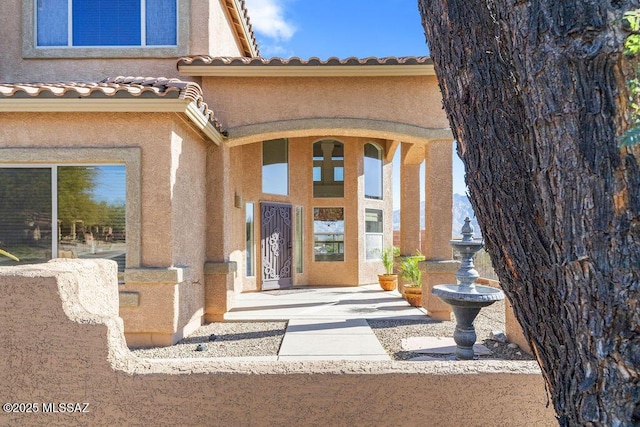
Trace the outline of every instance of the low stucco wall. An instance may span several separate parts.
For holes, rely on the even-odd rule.
[[[545,407],[546,399],[540,371],[533,362],[237,362],[217,359],[181,360],[145,360],[133,356],[124,345],[122,321],[117,315],[116,266],[112,261],[58,260],[45,264],[0,269],[0,343],[0,401],[8,402],[36,403],[39,413],[0,413],[0,425],[149,425],[259,425],[348,425],[352,426],[389,425],[399,426],[428,425],[446,426],[469,425],[549,426],[556,425],[552,410]],[[87,413],[42,413],[43,403],[87,403]]]

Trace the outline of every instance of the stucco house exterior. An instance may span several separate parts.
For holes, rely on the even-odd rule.
[[[120,270],[120,312],[129,346],[171,345],[206,321],[221,320],[239,293],[295,286],[353,286],[374,282],[383,269],[379,257],[380,249],[392,244],[392,157],[401,150],[401,253],[409,255],[420,249],[426,257],[424,305],[433,316],[448,317],[447,306],[428,296],[429,286],[454,281],[451,260],[451,138],[431,60],[425,57],[310,60],[261,58],[243,0],[130,0],[119,2],[96,2],[76,0],[5,0],[0,3],[0,248],[13,252],[28,264],[59,257],[116,259]],[[425,239],[420,238],[420,164],[425,161]]]

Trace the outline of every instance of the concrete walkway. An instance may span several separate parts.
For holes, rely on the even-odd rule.
[[[397,291],[383,292],[378,284],[355,287],[306,287],[283,290],[250,293],[238,295],[236,307],[225,314],[225,321],[260,321],[287,320],[288,324],[278,356],[278,360],[391,360],[367,323],[365,319],[424,319],[426,314],[423,310],[409,306]]]

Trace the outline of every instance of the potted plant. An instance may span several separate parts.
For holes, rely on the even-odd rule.
[[[418,307],[422,307],[422,273],[419,268],[419,262],[425,258],[418,252],[416,256],[407,257],[402,259],[399,266],[400,275],[407,283],[404,285],[403,296],[411,306]]]
[[[384,291],[390,291],[396,289],[397,284],[398,280],[398,275],[393,273],[393,269],[395,264],[395,259],[399,254],[399,248],[395,246],[391,246],[384,249],[381,254],[381,260],[385,269],[386,273],[384,274],[378,275],[379,283],[381,287]]]

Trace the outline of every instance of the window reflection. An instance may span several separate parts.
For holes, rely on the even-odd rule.
[[[262,179],[262,193],[282,195],[288,195],[288,143],[287,139],[276,139],[263,142],[263,156]]]
[[[314,208],[314,261],[344,261],[344,208]]]
[[[365,243],[366,259],[371,260],[380,259],[381,257],[383,246],[383,214],[382,210],[372,209],[365,209]]]
[[[58,234],[59,238],[58,257],[65,258],[108,258],[116,261],[120,271],[124,271],[126,246],[125,211],[125,166],[65,166],[58,168]]]
[[[52,205],[51,184],[52,174],[50,168],[0,168],[0,248],[18,257],[21,263],[33,263],[44,262],[51,259],[52,237]],[[0,265],[12,265],[17,263],[0,255]]]
[[[367,198],[379,200],[383,198],[383,174],[382,149],[371,143],[367,143],[364,147],[364,166],[365,188],[365,197]]]
[[[36,263],[46,261],[54,257],[73,258],[107,258],[116,261],[121,272],[125,270],[126,236],[125,218],[126,184],[125,166],[61,166],[50,168],[0,168],[0,247],[18,257],[21,263]],[[15,263],[5,258],[0,258],[0,265]],[[52,181],[55,185],[52,193]]]

